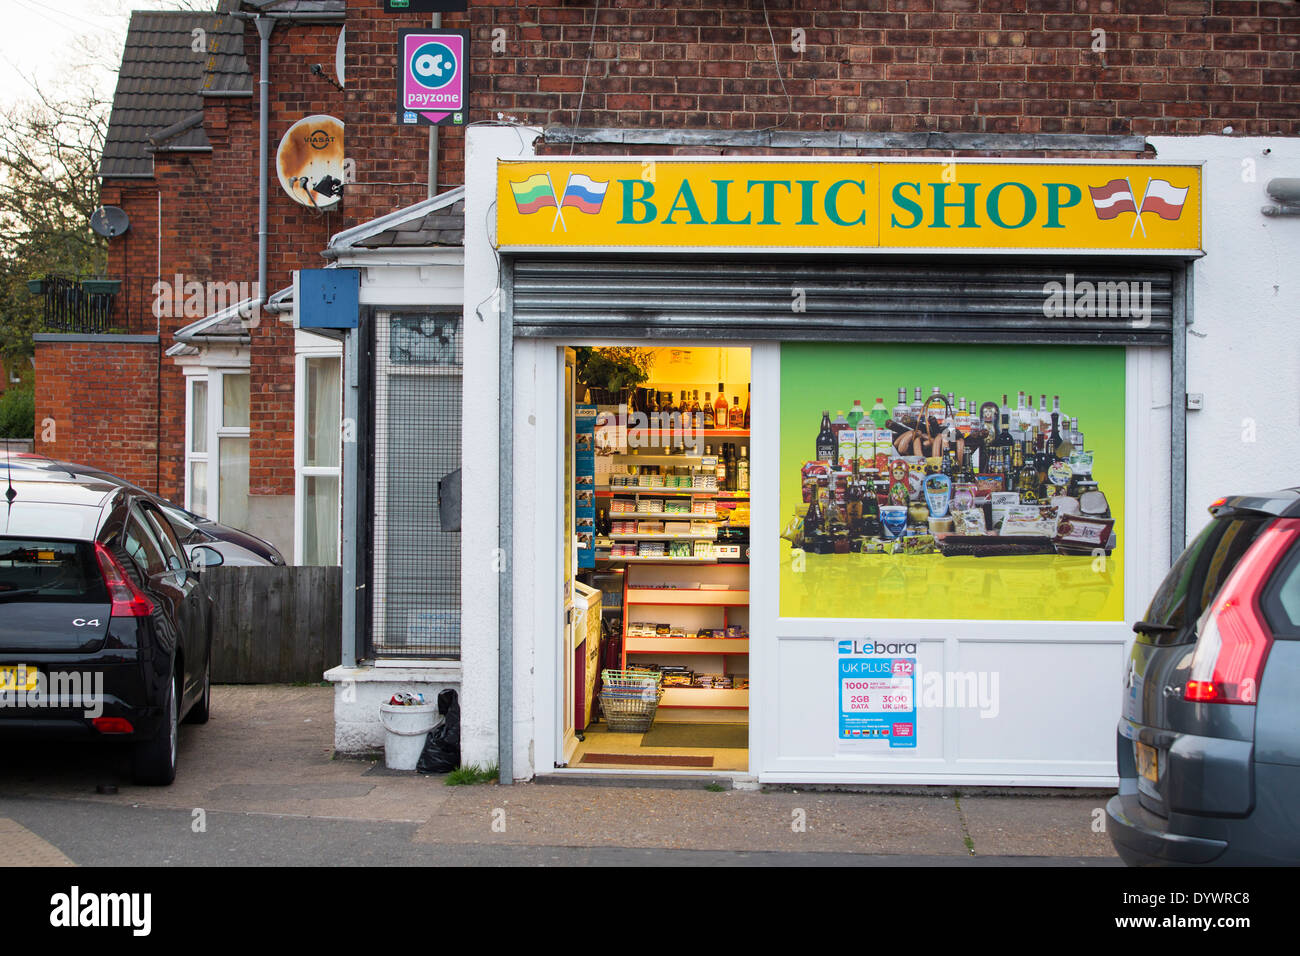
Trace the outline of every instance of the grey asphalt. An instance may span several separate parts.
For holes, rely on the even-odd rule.
[[[673,789],[646,787],[534,784],[449,787],[441,777],[386,773],[372,761],[334,758],[332,751],[332,690],[324,687],[216,687],[210,724],[183,728],[178,779],[170,788],[138,787],[112,772],[116,764],[88,745],[6,744],[0,775],[0,864],[68,865],[575,865],[1089,866],[1118,864],[1108,838],[1095,827],[1104,798],[1098,794],[1037,796],[935,792],[834,792]],[[97,783],[116,781],[117,792],[96,792]],[[194,832],[196,819],[205,821],[206,832]]]

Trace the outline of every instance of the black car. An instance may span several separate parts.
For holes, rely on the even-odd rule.
[[[1137,633],[1125,677],[1125,698],[1117,736],[1119,793],[1108,802],[1108,831],[1118,854],[1127,864],[1300,865],[1300,488],[1281,491],[1220,499],[1210,508],[1213,518],[1172,566],[1143,619],[1133,626]]]
[[[135,780],[165,786],[175,778],[180,721],[204,723],[209,717],[212,610],[173,527],[157,503],[116,483],[95,478],[5,473],[0,462],[0,686],[0,735],[100,740],[131,745]]]
[[[167,515],[195,565],[256,566],[269,565],[282,566],[287,563],[274,545],[245,531],[225,525],[195,513],[113,474],[88,465],[52,459],[40,454],[25,452],[7,456],[0,466],[12,470],[13,474],[37,472],[72,477],[94,477],[121,485],[136,494],[154,500]]]

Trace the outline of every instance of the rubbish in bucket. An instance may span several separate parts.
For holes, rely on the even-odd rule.
[[[426,703],[422,693],[414,693],[403,692],[392,695],[388,704],[396,706],[424,705]]]
[[[429,732],[416,767],[420,773],[448,773],[460,766],[460,710],[456,690],[445,689],[439,693],[437,706],[439,714],[443,715],[443,720]]]
[[[436,705],[429,703],[389,703],[380,705],[380,720],[385,730],[385,766],[394,770],[415,770],[425,738],[434,725],[436,717]]]

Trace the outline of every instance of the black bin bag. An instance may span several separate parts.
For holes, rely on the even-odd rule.
[[[416,768],[419,773],[439,774],[451,772],[460,766],[460,738],[461,720],[457,692],[453,689],[444,689],[437,696],[438,712],[443,718],[428,734]]]

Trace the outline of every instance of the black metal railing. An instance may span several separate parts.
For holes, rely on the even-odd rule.
[[[43,278],[29,282],[29,290],[43,298],[42,326],[45,331],[89,334],[119,331],[125,325],[123,311],[118,305],[122,284],[121,280],[48,275]]]

